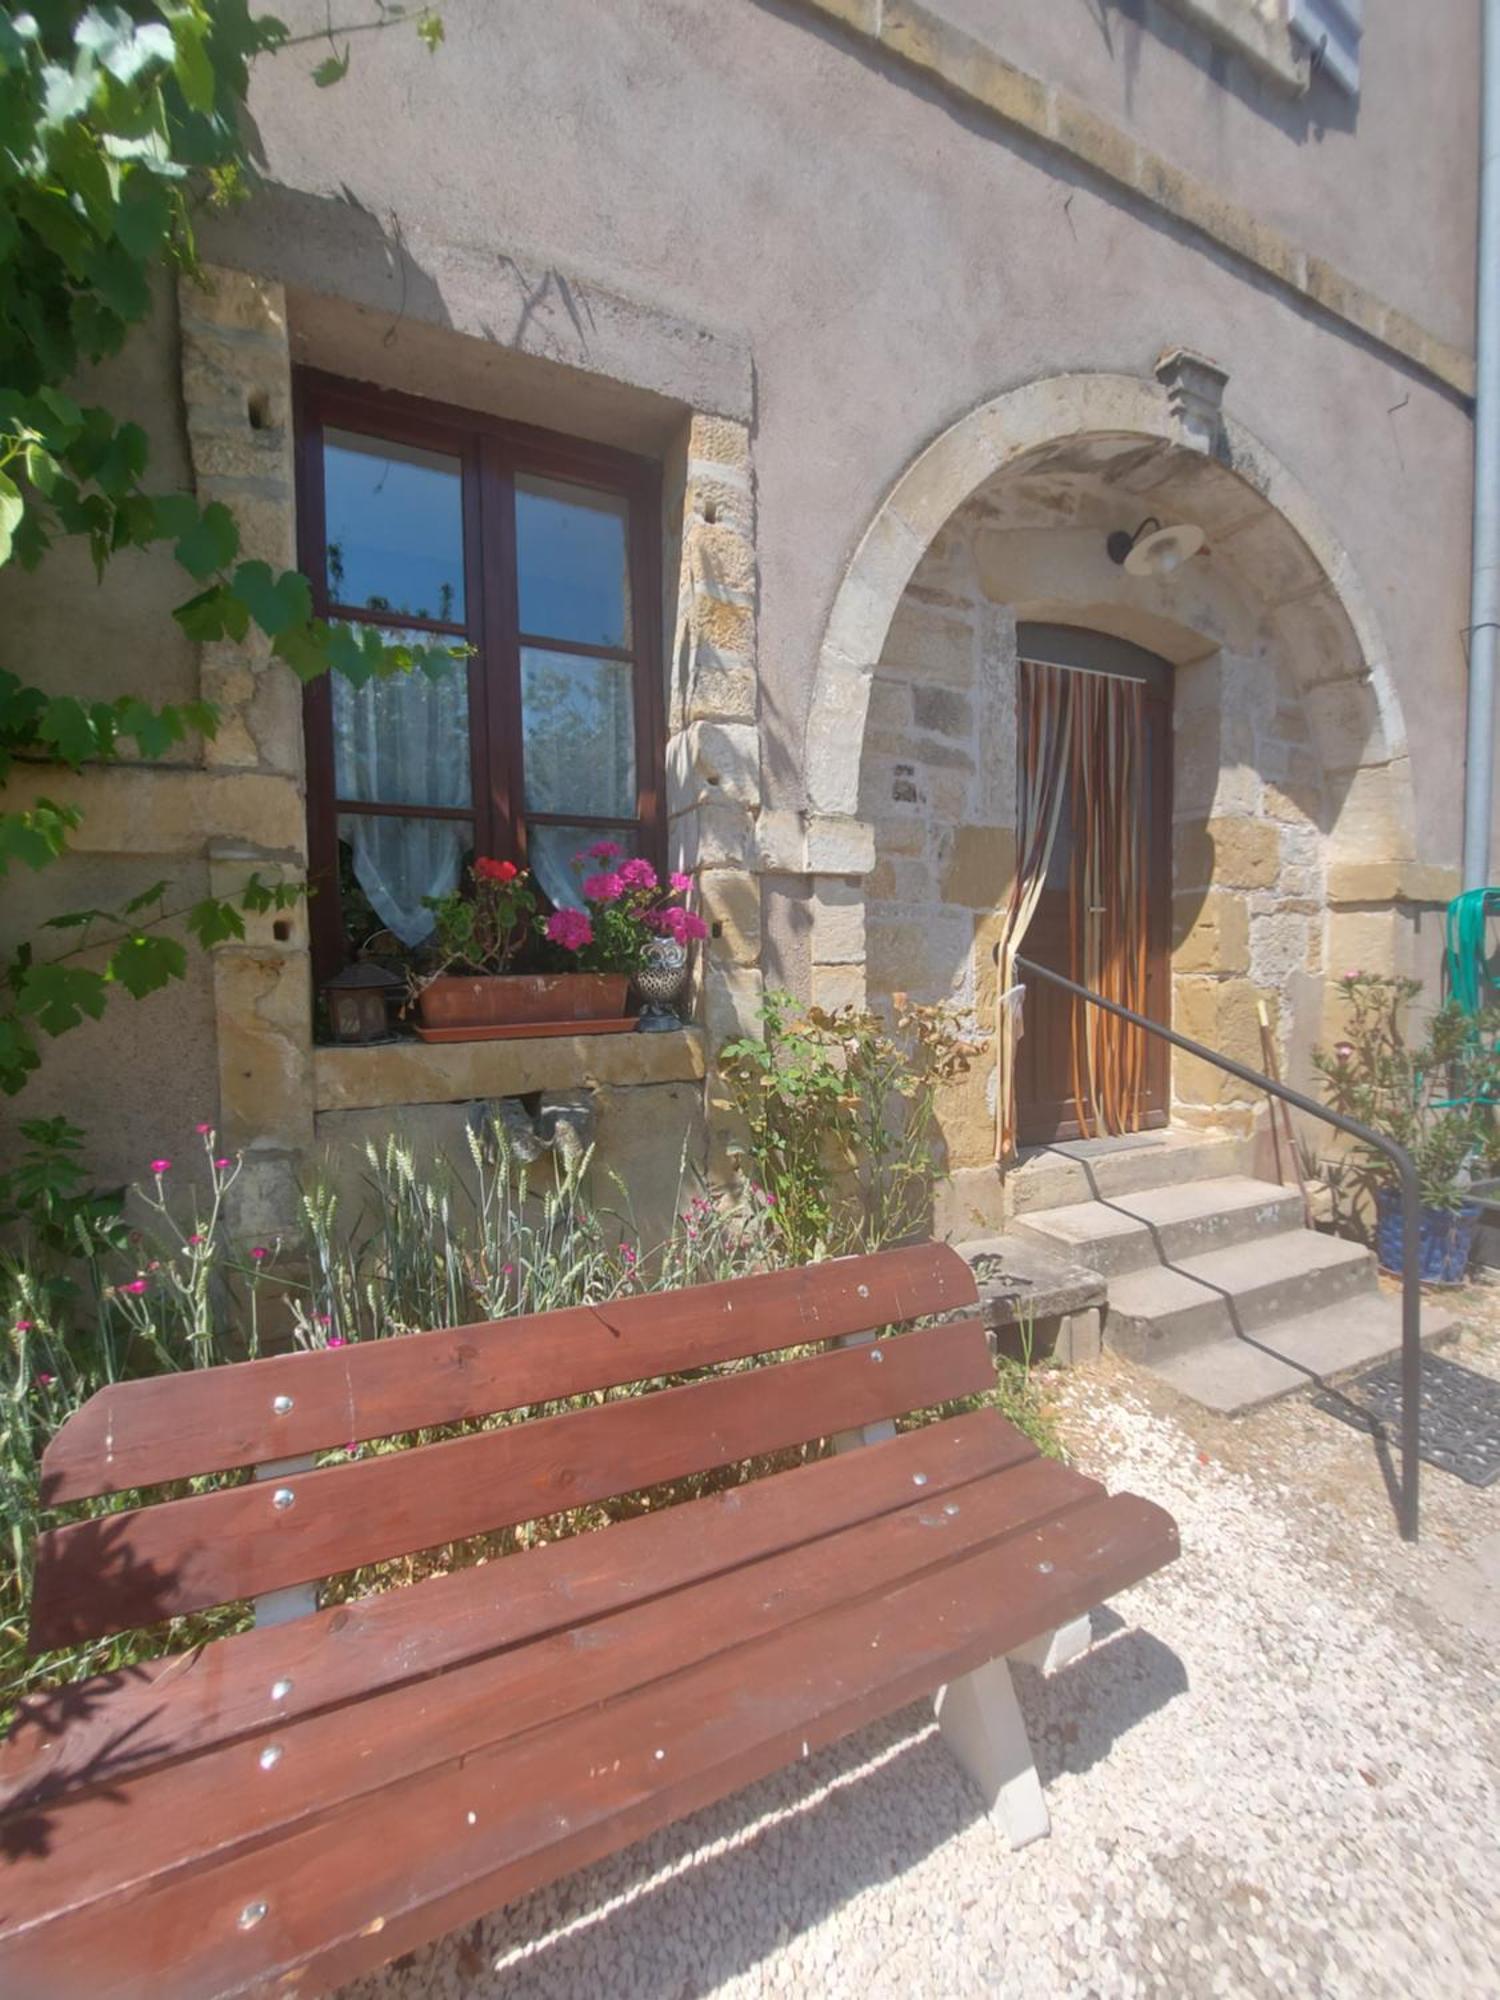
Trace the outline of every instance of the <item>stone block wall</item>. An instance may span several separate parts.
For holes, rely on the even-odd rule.
[[[891,627],[871,685],[859,800],[860,816],[874,829],[874,866],[865,885],[868,995],[877,1002],[896,992],[951,1006],[962,1028],[986,1041],[985,1054],[966,1078],[943,1092],[938,1113],[950,1169],[981,1166],[993,1159],[995,1096],[993,1031],[995,999],[994,949],[1015,869],[1015,619],[1008,608],[991,602],[977,584],[969,519],[961,514],[938,535],[914,573]]]

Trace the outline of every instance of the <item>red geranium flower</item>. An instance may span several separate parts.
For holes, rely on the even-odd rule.
[[[479,878],[503,884],[513,881],[519,872],[515,864],[509,861],[499,861],[489,858],[478,858],[474,864],[474,874]]]

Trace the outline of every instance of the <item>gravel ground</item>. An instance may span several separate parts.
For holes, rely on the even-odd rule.
[[[1018,1676],[1053,1820],[1052,1839],[1011,1854],[918,1707],[346,1991],[352,2000],[570,2000],[782,1994],[1079,1996],[1312,1994],[1337,1996],[1500,1995],[1500,1727],[1496,1703],[1500,1594],[1470,1562],[1500,1528],[1500,1486],[1479,1492],[1430,1470],[1421,1548],[1400,1545],[1371,1443],[1298,1399],[1231,1425],[1170,1399],[1144,1376],[1108,1359],[1060,1378],[1058,1416],[1078,1464],[1167,1505],[1182,1527],[1182,1560],[1096,1614],[1094,1650],[1053,1677]],[[1458,1359],[1500,1375],[1500,1292],[1470,1293]]]

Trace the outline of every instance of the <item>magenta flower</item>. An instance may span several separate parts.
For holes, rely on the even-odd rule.
[[[251,1258],[257,1262],[262,1261],[270,1254],[266,1246],[253,1246],[250,1251]]]
[[[583,879],[582,892],[586,899],[593,902],[610,903],[617,901],[623,893],[624,887],[622,876],[616,873],[596,873]]]
[[[620,1254],[623,1261],[627,1268],[634,1267],[637,1262],[638,1254],[633,1246],[627,1244],[622,1246]]]
[[[162,1176],[171,1169],[172,1163],[169,1158],[157,1158],[150,1163],[150,1169],[154,1176]]]
[[[508,1277],[514,1275],[515,1267],[513,1263],[506,1262],[502,1267],[502,1274]]]
[[[121,1289],[129,1294],[137,1296],[145,1293],[149,1287],[146,1278],[137,1278],[124,1284]]]
[[[314,1316],[316,1324],[323,1326],[328,1326],[332,1324],[332,1318],[331,1314],[325,1313],[319,1313]]]
[[[673,871],[669,878],[671,890],[675,893],[685,895],[691,890],[693,882],[692,875],[679,871]]]
[[[344,1338],[336,1334],[328,1336],[326,1346],[331,1349],[340,1348],[346,1344]]]
[[[584,912],[565,908],[554,912],[547,920],[545,933],[548,940],[570,951],[579,951],[593,942],[592,922]]]
[[[42,1372],[37,1375],[38,1384],[43,1387],[49,1387],[53,1385],[56,1378],[50,1373]]]
[[[232,1165],[232,1161],[227,1157],[222,1156],[214,1159],[212,1163],[214,1168],[219,1171],[226,1171],[230,1169]]]
[[[200,1234],[194,1233],[187,1238],[188,1245],[195,1247],[201,1245],[204,1239]]]
[[[659,879],[653,865],[643,857],[625,861],[618,870],[618,880],[626,889],[653,890],[659,886]]]
[[[669,905],[646,913],[645,920],[651,929],[672,938],[680,944],[706,937],[708,928],[702,919],[678,905]]]
[[[205,1136],[211,1134],[214,1129],[211,1123],[205,1122],[200,1122],[195,1125],[195,1132],[200,1136]]]
[[[34,1323],[28,1319],[20,1319],[15,1322],[12,1330],[16,1334],[23,1334],[31,1330]]]
[[[598,860],[610,860],[622,854],[624,850],[619,843],[609,839],[600,839],[589,846],[585,851],[588,857]]]

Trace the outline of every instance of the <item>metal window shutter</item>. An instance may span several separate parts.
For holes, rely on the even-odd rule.
[[[1363,28],[1364,0],[1287,0],[1287,25],[1307,46],[1321,73],[1350,96],[1358,95],[1360,46]]]

